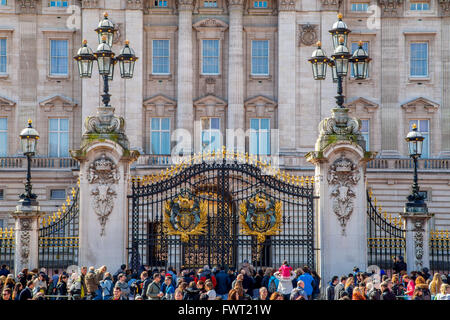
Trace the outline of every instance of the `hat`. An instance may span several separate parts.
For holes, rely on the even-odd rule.
[[[169,277],[172,278],[172,275],[170,273],[167,273],[166,272],[165,277]]]

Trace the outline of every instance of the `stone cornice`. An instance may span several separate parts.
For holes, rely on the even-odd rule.
[[[244,4],[244,0],[226,0],[226,2],[227,6],[231,9],[232,8],[238,7],[239,8],[243,8]]]
[[[428,113],[433,113],[438,110],[439,106],[439,104],[423,97],[419,97],[419,98],[414,99],[403,104],[401,106],[406,112],[410,113],[418,111],[416,107],[423,107],[427,112]]]
[[[82,0],[82,8],[99,8],[98,0]]]
[[[127,0],[126,5],[126,9],[138,10],[142,10],[144,7],[144,0]]]
[[[296,3],[296,1],[294,0],[278,0],[278,11],[295,11]]]
[[[400,13],[398,9],[404,2],[404,0],[378,0],[378,4],[381,8],[382,10],[382,14],[385,16],[398,16]]]
[[[228,24],[218,19],[212,18],[207,18],[199,21],[193,24],[193,28],[199,31],[203,30],[205,28],[216,28],[223,32],[224,31],[228,28]]]
[[[338,10],[340,7],[342,3],[342,0],[321,0],[321,3],[322,9],[333,10]]]
[[[16,102],[9,99],[5,97],[0,96],[0,110],[9,111],[11,111],[13,107],[17,106],[16,105]]]
[[[16,12],[17,12],[21,14],[35,14],[37,13],[37,9],[38,1],[36,0],[16,0]]]

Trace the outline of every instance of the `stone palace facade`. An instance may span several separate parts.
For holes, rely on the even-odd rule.
[[[19,134],[30,118],[41,136],[32,169],[33,190],[38,196],[42,211],[52,214],[75,186],[79,172],[78,162],[69,156],[69,149],[79,149],[85,117],[94,114],[101,101],[102,82],[95,67],[91,79],[80,80],[73,58],[84,38],[94,51],[98,42],[94,30],[106,10],[119,31],[112,50],[118,52],[127,38],[139,58],[133,80],[122,80],[117,73],[110,85],[111,104],[126,121],[126,131],[132,148],[141,151],[141,156],[131,169],[132,175],[141,175],[159,171],[171,165],[171,151],[180,136],[184,152],[192,153],[221,149],[222,145],[232,148],[239,137],[246,137],[239,150],[263,156],[278,155],[280,167],[296,175],[313,175],[314,168],[303,156],[314,148],[320,120],[331,115],[337,88],[329,77],[323,82],[314,81],[308,59],[320,39],[328,56],[333,52],[329,32],[339,11],[350,29],[349,49],[353,50],[361,39],[372,60],[367,80],[345,79],[344,92],[351,115],[362,120],[362,131],[370,151],[378,152],[378,157],[367,165],[368,186],[387,213],[397,217],[402,210],[412,182],[412,164],[407,155],[407,146],[404,138],[414,122],[426,137],[424,155],[420,161],[419,182],[426,195],[429,211],[436,214],[430,221],[430,229],[448,229],[450,223],[450,0],[444,0],[202,0],[75,0],[61,1],[39,0],[0,0],[0,227],[12,227],[10,216],[22,191],[26,173],[26,159],[20,155]],[[228,135],[226,129],[234,129],[234,135]]]

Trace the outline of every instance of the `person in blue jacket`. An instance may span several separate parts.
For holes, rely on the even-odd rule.
[[[313,278],[309,269],[307,266],[304,266],[301,270],[302,274],[297,278],[297,282],[301,280],[304,284],[304,290],[308,296],[308,299],[311,300],[313,291],[313,286],[314,278]]]
[[[224,268],[219,266],[220,267],[217,267],[218,272],[215,274],[216,282],[217,282],[215,290],[218,296],[221,296],[224,301],[225,299],[226,301],[228,292],[231,290],[231,280],[229,276],[224,270]]]

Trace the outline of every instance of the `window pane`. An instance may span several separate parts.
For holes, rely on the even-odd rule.
[[[251,129],[253,129],[258,130],[259,128],[259,119],[251,119]]]
[[[362,125],[361,128],[361,132],[365,132],[363,133],[369,132],[369,120],[361,120]]]
[[[422,132],[428,132],[429,130],[428,126],[429,122],[428,120],[420,120],[419,123],[419,131]]]
[[[69,138],[68,133],[60,133],[60,145],[59,156],[62,157],[68,157],[69,143]]]
[[[52,131],[57,131],[58,129],[58,119],[50,119],[49,122],[49,130]]]
[[[58,155],[58,135],[56,132],[53,132],[49,133],[49,156],[52,157],[57,157]]]
[[[168,118],[163,118],[161,119],[162,121],[162,125],[161,123],[162,130],[170,130],[170,119]]]
[[[250,153],[253,154],[257,154],[258,152],[258,131],[252,130],[251,129],[250,138]]]
[[[422,133],[422,134],[424,137],[422,153],[422,158],[429,158],[429,147],[430,143],[429,138],[429,134],[426,134]]]
[[[169,40],[153,40],[153,73],[161,73],[165,74],[170,73],[170,68],[169,55],[170,57],[169,48]]]
[[[160,144],[160,132],[152,132],[151,135],[151,153],[154,154],[160,154],[161,149]]]
[[[269,130],[270,128],[270,120],[268,119],[261,119],[261,129],[264,129]]]
[[[410,61],[411,66],[410,67],[410,72],[411,76],[428,76],[428,43],[411,43],[410,48],[410,52],[411,56]]]
[[[159,130],[160,128],[160,118],[152,118],[151,125],[151,130]]]
[[[8,146],[7,141],[7,132],[0,132],[0,156],[7,156],[8,152],[7,147]]]
[[[161,154],[170,154],[170,133],[168,132],[162,132],[161,135]]]
[[[0,73],[6,73],[7,65],[7,44],[6,39],[0,39]]]
[[[51,74],[68,74],[68,40],[50,40],[50,58],[51,66],[50,70]]]
[[[53,199],[65,199],[66,197],[66,193],[64,189],[52,189],[50,194],[50,198]]]
[[[219,40],[203,40],[202,50],[203,64],[203,73],[208,73],[215,74],[219,73]]]
[[[216,151],[219,151],[221,147],[220,131],[216,130],[212,130],[214,131],[211,131],[211,152],[212,150]]]
[[[270,134],[268,131],[260,134],[261,142],[260,140],[259,147],[259,154],[264,155],[269,155],[270,153]]]
[[[253,40],[252,43],[252,74],[267,74],[269,73],[268,68],[268,46],[269,42],[266,40]]]
[[[220,129],[220,119],[218,118],[211,118],[211,129]]]
[[[68,131],[69,129],[69,120],[67,119],[60,119],[60,130],[63,131]]]

